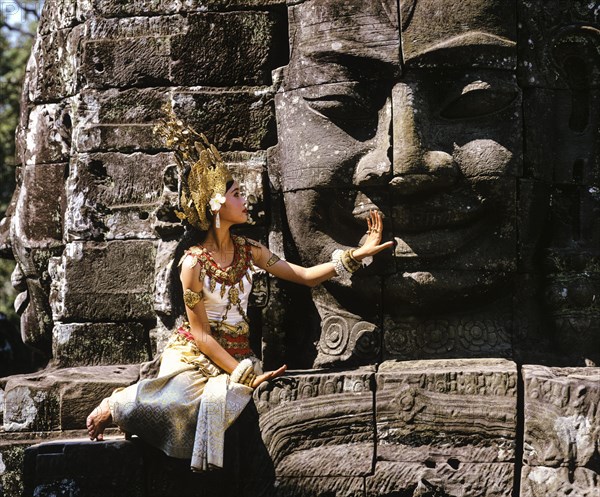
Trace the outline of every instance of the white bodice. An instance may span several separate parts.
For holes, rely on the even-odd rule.
[[[205,276],[204,280],[203,295],[203,300],[209,321],[221,321],[226,311],[229,301],[228,297],[230,286],[225,284],[225,290],[223,296],[221,296],[222,284],[217,282],[212,293],[209,286],[210,280],[209,276]],[[248,302],[252,287],[252,280],[245,274],[241,280],[243,289],[239,290],[240,305],[246,314]],[[244,320],[236,305],[231,305],[227,312],[226,323],[234,326]],[[239,289],[241,284],[237,283],[235,286]]]

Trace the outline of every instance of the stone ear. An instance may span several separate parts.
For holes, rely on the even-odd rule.
[[[565,77],[569,86],[573,89],[591,88],[600,81],[600,30],[591,26],[570,25],[559,30],[549,45],[551,58],[558,69]]]

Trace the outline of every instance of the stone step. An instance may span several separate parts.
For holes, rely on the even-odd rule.
[[[179,497],[205,495],[266,495],[269,488],[279,497],[329,495],[338,497],[388,495],[488,495],[508,497],[520,488],[522,497],[538,497],[552,495],[598,495],[600,467],[598,445],[600,414],[596,407],[600,398],[600,368],[552,368],[532,365],[519,368],[511,361],[495,359],[389,362],[373,368],[339,371],[294,371],[255,390],[254,401],[226,434],[226,470],[197,475],[189,470],[189,461],[172,459],[137,438],[127,441],[115,436],[104,442],[52,439],[27,449],[25,459],[25,495],[125,495],[149,497]],[[28,433],[6,432],[8,443],[24,446]]]
[[[81,429],[85,428],[85,421],[88,414],[101,400],[115,389],[135,383],[139,377],[140,365],[118,365],[114,366],[95,366],[58,369],[47,369],[35,373],[11,376],[4,380],[3,396],[3,427],[5,432],[28,432]]]

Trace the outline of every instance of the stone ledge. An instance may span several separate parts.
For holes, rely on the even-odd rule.
[[[90,411],[97,405],[102,398],[108,395],[116,388],[129,385],[137,381],[139,374],[139,365],[133,365],[82,367],[59,369],[49,369],[30,374],[8,377],[4,391],[4,431],[9,432],[23,432],[80,429],[85,428],[85,420]]]

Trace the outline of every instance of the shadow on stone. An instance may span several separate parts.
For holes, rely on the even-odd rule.
[[[48,497],[52,496],[87,497],[215,497],[246,496],[259,497],[271,495],[274,479],[274,466],[260,436],[256,407],[251,402],[227,432],[225,439],[225,461],[223,469],[202,473],[195,473],[190,470],[190,460],[170,458],[136,437],[131,440],[111,440],[103,442],[77,441],[62,441],[35,445],[26,450],[24,468],[24,496]]]

